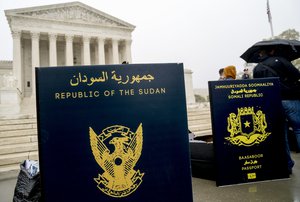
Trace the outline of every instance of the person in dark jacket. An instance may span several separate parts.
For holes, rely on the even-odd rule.
[[[297,140],[298,148],[300,145],[300,80],[300,72],[291,62],[286,59],[282,57],[276,56],[276,49],[273,48],[260,51],[260,55],[261,61],[258,65],[254,67],[253,72],[253,78],[279,77],[281,94],[282,100],[282,104],[285,114],[289,124],[292,128]],[[286,123],[285,137],[286,145],[286,149],[288,156],[288,168],[290,173],[292,173],[292,167],[294,166],[294,162],[290,155],[290,151],[287,136],[288,128]]]

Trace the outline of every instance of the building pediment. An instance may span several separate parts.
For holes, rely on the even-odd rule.
[[[19,9],[5,10],[7,18],[11,18],[15,16],[21,17],[32,18],[36,19],[43,20],[59,21],[67,23],[80,23],[107,26],[126,28],[134,30],[135,26],[128,23],[112,16],[103,12],[86,5],[80,2],[70,2],[72,3],[54,4],[55,5],[42,6]]]

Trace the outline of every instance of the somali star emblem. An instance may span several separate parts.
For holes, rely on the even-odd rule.
[[[249,127],[250,127],[250,122],[248,121],[247,120],[244,124],[246,128]]]

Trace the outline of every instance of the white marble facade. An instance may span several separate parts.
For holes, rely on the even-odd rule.
[[[84,4],[80,2],[65,3],[35,7],[7,10],[4,11],[11,30],[13,41],[13,57],[12,74],[11,78],[15,78],[15,92],[20,98],[14,105],[20,103],[25,99],[34,97],[35,87],[35,67],[44,66],[62,66],[83,65],[106,64],[119,64],[125,61],[132,63],[131,53],[132,33],[135,28],[135,26],[107,14]],[[193,92],[193,88],[186,91]],[[194,97],[193,99],[187,102],[194,102]],[[186,84],[191,85],[190,80]],[[187,79],[191,79],[191,75]]]
[[[35,67],[42,66],[63,66],[80,65],[103,64],[118,64],[125,60],[131,63],[131,34],[135,26],[79,2],[67,3],[19,9],[6,10],[5,14],[12,32],[13,42],[13,73],[17,79],[17,87],[22,93],[23,97],[29,97],[33,94],[35,86],[34,75]]]

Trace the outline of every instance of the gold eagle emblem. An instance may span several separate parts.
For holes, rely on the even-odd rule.
[[[97,135],[91,127],[89,129],[91,149],[95,159],[104,172],[94,179],[97,184],[97,187],[104,193],[110,196],[119,198],[128,196],[136,190],[141,185],[144,174],[137,170],[133,170],[141,155],[143,142],[143,133],[142,124],[140,124],[135,133],[133,132],[127,127],[119,125],[114,125],[104,129],[101,134]]]

